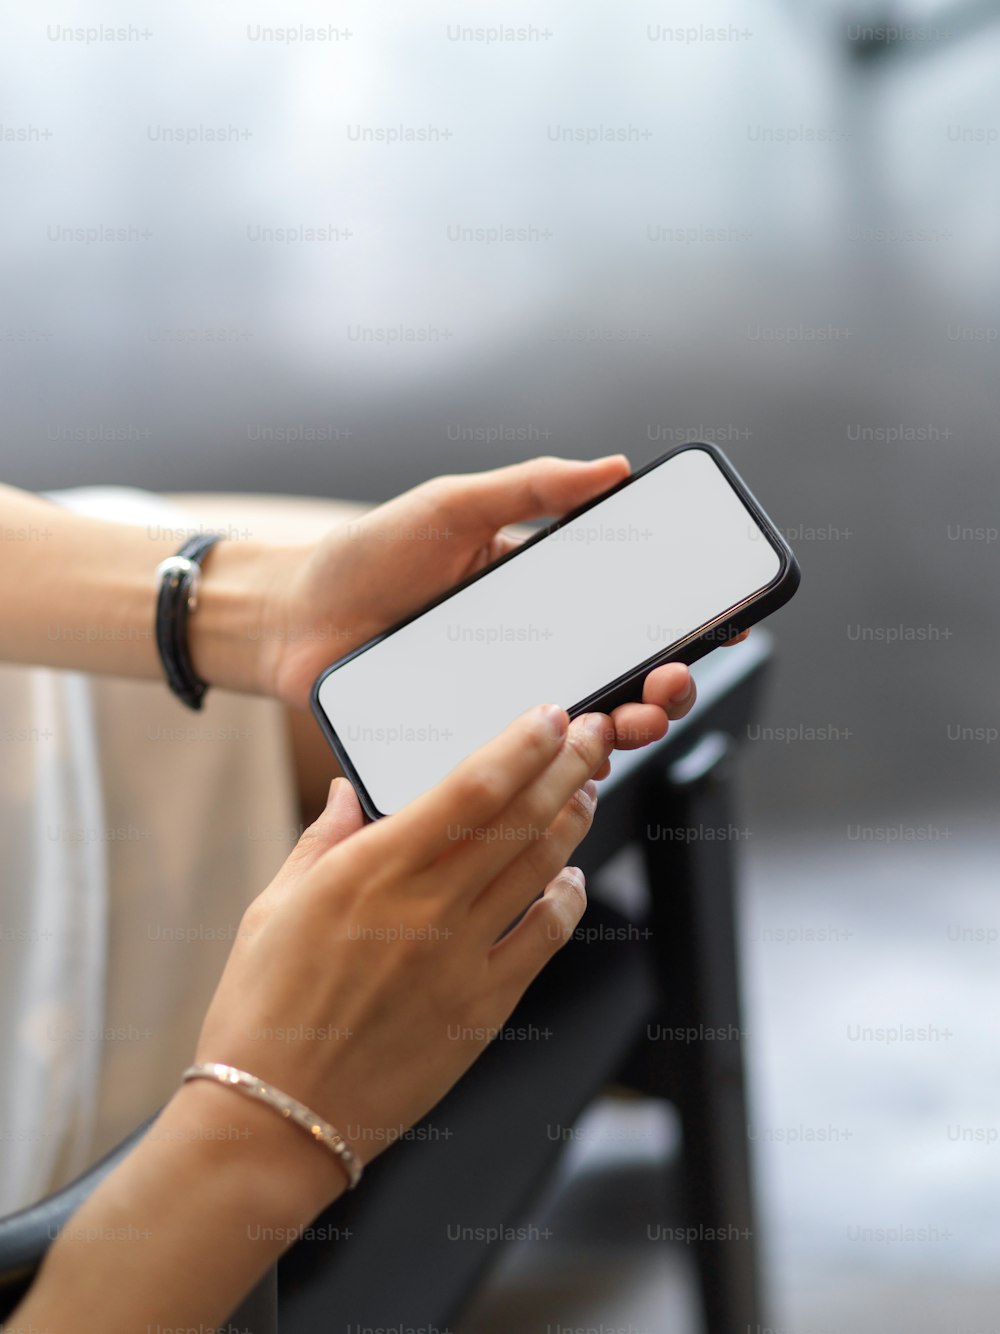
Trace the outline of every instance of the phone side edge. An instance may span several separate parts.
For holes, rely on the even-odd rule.
[[[687,640],[680,640],[649,659],[628,674],[570,707],[568,711],[572,717],[591,711],[609,712],[624,703],[641,701],[642,685],[647,675],[660,666],[676,661],[691,665],[732,638],[762,621],[787,603],[801,584],[801,568],[789,544],[723,451],[710,442],[691,442],[681,449],[700,449],[711,457],[758,525],[779,558],[779,568],[773,579],[756,595],[739,607],[725,620],[710,624]],[[676,449],[663,456],[663,460],[681,451]]]
[[[324,681],[351,654],[326,668],[316,679],[310,691],[310,709],[334,755],[344,775],[353,786],[365,814],[371,822],[383,818],[387,815],[375,805],[367,788],[354,765],[347,750],[329,719],[320,699],[319,692]]]

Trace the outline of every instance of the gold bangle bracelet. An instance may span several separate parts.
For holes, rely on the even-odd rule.
[[[337,1159],[347,1176],[349,1189],[354,1189],[361,1179],[363,1168],[358,1156],[334,1127],[302,1103],[250,1073],[222,1063],[209,1062],[193,1064],[184,1071],[181,1082],[202,1078],[212,1080],[237,1090],[262,1102],[276,1111],[285,1119],[293,1121],[332,1153]]]

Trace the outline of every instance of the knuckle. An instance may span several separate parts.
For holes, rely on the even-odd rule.
[[[430,511],[435,511],[441,508],[447,499],[449,478],[445,477],[435,477],[419,483],[408,493],[411,499],[420,502]]]
[[[591,828],[596,811],[596,803],[589,798],[582,790],[578,789],[567,804],[567,811],[570,822],[581,837]]]
[[[605,754],[607,748],[605,743],[595,730],[589,728],[571,727],[567,734],[567,744],[570,749],[589,772],[596,768]]]
[[[324,842],[320,820],[316,821],[303,829],[293,850],[294,854],[315,852]]]
[[[256,936],[267,920],[267,915],[262,905],[255,899],[247,907],[242,914],[240,925],[240,932],[241,938],[248,938]]]
[[[424,495],[434,501],[442,501],[451,495],[459,479],[453,474],[441,474],[422,483],[419,489],[423,491]]]
[[[321,820],[317,821],[302,831],[286,862],[287,869],[293,872],[307,866],[317,859],[326,848],[330,840],[324,834]]]
[[[579,790],[567,800],[543,836],[544,845],[551,850],[550,858],[559,860],[549,870],[551,876],[564,865],[569,852],[578,845],[590,830],[596,807]]]
[[[557,734],[552,724],[538,712],[533,709],[526,719],[522,719],[517,725],[520,735],[518,739],[519,748],[529,754],[531,764],[535,771],[541,771],[554,757],[562,740],[562,736]]]
[[[559,946],[565,945],[573,935],[585,911],[587,904],[586,890],[582,884],[575,880],[566,880],[560,881],[560,889],[558,893],[547,895],[545,901],[550,920],[551,928],[547,934]]]
[[[502,788],[502,777],[495,768],[479,766],[468,770],[456,778],[456,795],[460,806],[476,809],[493,806],[499,802]]]
[[[559,897],[564,910],[573,915],[574,924],[584,912],[587,905],[587,894],[584,882],[579,877],[566,877],[561,882],[561,893]]]
[[[525,827],[525,837],[529,840],[529,847],[544,846],[549,842],[550,828],[555,812],[544,792],[535,790],[526,794],[512,812],[512,823]]]

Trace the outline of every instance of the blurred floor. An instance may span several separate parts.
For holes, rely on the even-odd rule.
[[[743,938],[754,1146],[771,1298],[767,1325],[754,1334],[996,1334],[1000,1329],[1000,1074],[995,1043],[1000,996],[999,838],[967,813],[935,822],[936,835],[905,843],[906,826],[873,842],[831,830],[760,846],[745,855]],[[646,1231],[670,1213],[671,1169],[679,1135],[670,1107],[646,1101],[607,1100],[583,1120],[554,1182],[532,1217],[552,1236],[509,1247],[458,1328],[459,1334],[570,1334],[690,1334],[698,1329],[691,1259],[682,1246],[649,1239]]]

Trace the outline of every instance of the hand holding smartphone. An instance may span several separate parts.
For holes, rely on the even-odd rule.
[[[371,819],[400,810],[530,706],[546,700],[566,707],[571,717],[640,699],[645,675],[666,661],[693,662],[784,604],[799,586],[799,568],[789,547],[720,450],[698,443],[672,451],[530,538],[515,550],[420,611],[332,665],[318,679],[312,691],[312,710]]]

